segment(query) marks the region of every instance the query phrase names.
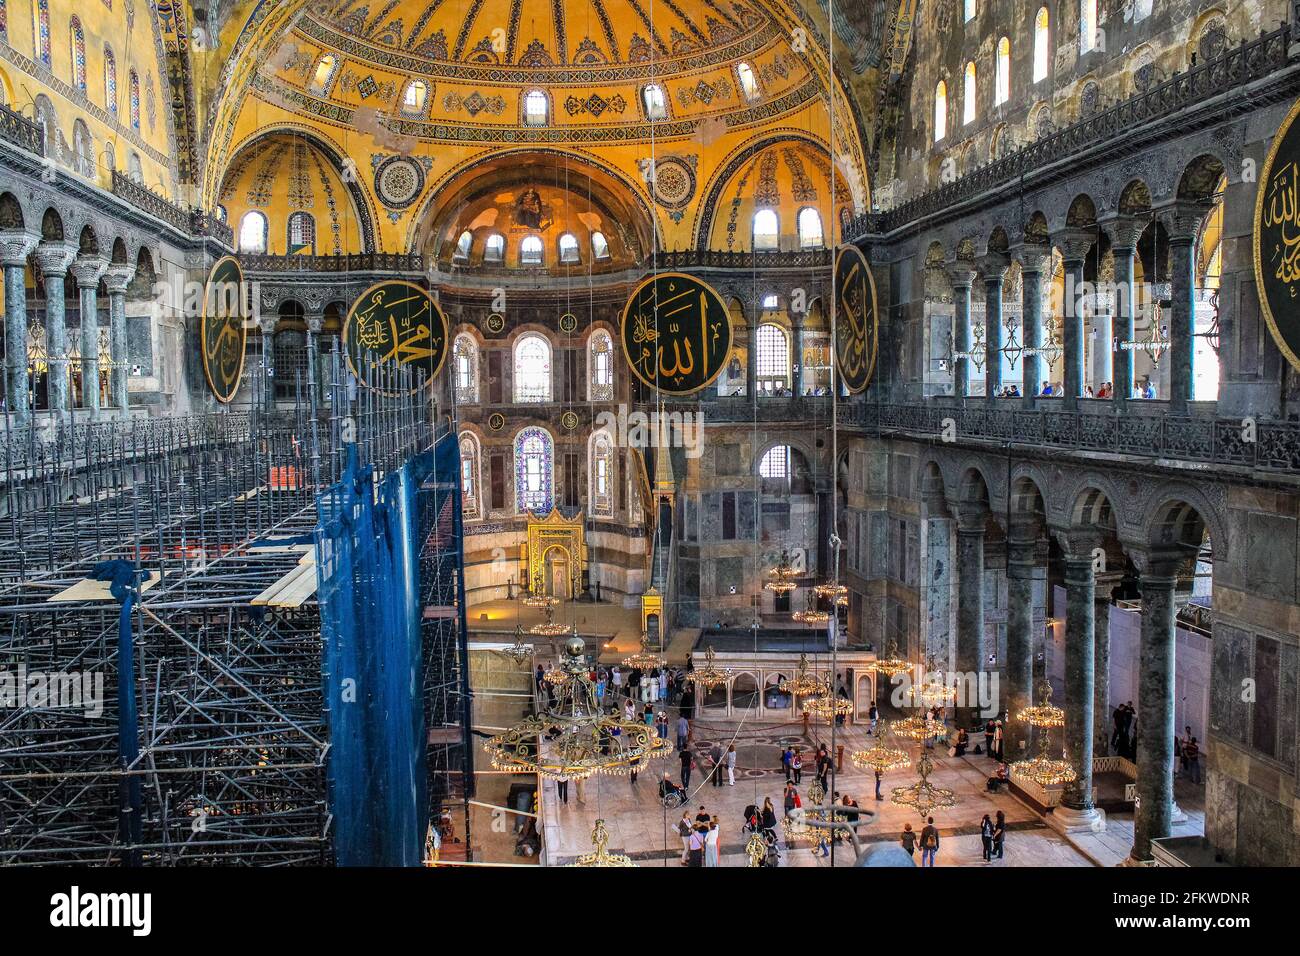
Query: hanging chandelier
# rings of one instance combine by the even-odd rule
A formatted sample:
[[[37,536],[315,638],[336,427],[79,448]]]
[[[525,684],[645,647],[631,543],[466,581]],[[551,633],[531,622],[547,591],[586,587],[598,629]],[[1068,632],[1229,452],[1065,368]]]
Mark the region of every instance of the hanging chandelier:
[[[645,671],[665,667],[666,661],[659,653],[650,651],[648,645],[648,635],[643,632],[640,642],[640,650],[622,659],[622,664],[627,667]]]
[[[581,855],[572,863],[568,865],[571,867],[636,867],[629,856],[607,852],[607,847],[609,840],[609,836],[604,819],[596,819],[591,836],[595,848],[593,852]]]
[[[559,603],[559,598],[542,593],[530,591],[521,591],[520,598],[520,603],[527,607],[541,609],[549,608],[553,607]]]
[[[523,628],[517,626],[515,630],[515,643],[499,652],[511,660],[517,665],[521,666],[531,658],[534,650],[532,644],[525,644],[523,640]]]
[[[710,644],[705,651],[706,666],[702,669],[694,669],[686,674],[686,680],[709,691],[728,682],[731,678],[731,668],[726,668],[719,670],[715,665],[715,652]]]
[[[768,580],[764,583],[764,588],[778,594],[787,594],[795,590],[797,586],[794,579],[801,574],[790,564],[788,551],[783,551],[780,562],[768,571]]]
[[[891,728],[894,733],[901,737],[920,742],[946,736],[948,732],[946,726],[941,722],[918,714],[893,722]]]
[[[1038,693],[1041,703],[1021,709],[1016,715],[1016,719],[1024,721],[1035,727],[1044,728],[1063,727],[1065,723],[1065,711],[1051,704],[1052,689],[1050,684],[1046,679],[1039,684]]]
[[[935,786],[929,782],[929,776],[933,769],[933,763],[928,753],[923,752],[918,762],[919,779],[909,787],[893,788],[891,800],[894,804],[912,808],[922,817],[929,815],[933,810],[951,808],[957,804],[953,790]]]
[[[523,719],[520,723],[483,743],[495,770],[535,773],[550,779],[584,779],[596,774],[619,775],[643,767],[645,760],[664,757],[672,751],[670,743],[641,721],[630,721],[601,713],[594,684],[589,675],[583,639],[574,637],[566,642],[561,662],[553,669],[565,675],[556,685],[556,697],[546,710]]]
[[[804,713],[828,724],[834,723],[837,718],[850,715],[853,711],[853,705],[851,701],[836,694],[828,693],[805,701],[802,708]]]
[[[908,696],[913,706],[946,707],[955,702],[957,695],[957,688],[943,680],[941,672],[936,669],[934,658],[930,656],[923,671],[923,680],[919,683],[913,683],[908,690]]]
[[[1049,732],[1045,727],[1039,731],[1039,754],[1032,758],[1012,763],[1008,768],[1011,775],[1019,779],[1028,780],[1044,788],[1074,781],[1078,775],[1069,761],[1049,757]]]
[[[830,619],[830,614],[817,608],[815,595],[810,591],[808,595],[807,608],[793,613],[792,617],[796,621],[810,625],[825,625]]]
[[[796,675],[792,678],[782,678],[778,685],[779,692],[802,697],[811,697],[820,696],[828,693],[830,689],[828,681],[810,672],[806,653],[801,653]]]
[[[850,754],[850,761],[860,770],[868,770],[883,773],[909,766],[912,760],[906,751],[888,746],[882,735],[870,749],[855,751]]]
[[[832,582],[826,582],[815,586],[811,589],[819,598],[829,600],[833,599],[838,604],[847,603],[847,596],[848,590],[846,586]]]
[[[566,623],[554,621],[554,606],[547,606],[545,610],[545,621],[531,626],[528,631],[536,636],[555,637],[570,633],[572,626]]]
[[[886,656],[869,662],[865,665],[866,669],[873,671],[890,679],[911,669],[911,664],[898,656],[896,640],[891,639],[888,646]]]
[[[552,666],[543,672],[542,679],[547,683],[557,687],[567,682],[570,676],[567,672],[558,666]]]
[[[759,832],[754,832],[746,842],[745,851],[749,861],[747,865],[752,868],[761,866],[767,855],[767,847]]]

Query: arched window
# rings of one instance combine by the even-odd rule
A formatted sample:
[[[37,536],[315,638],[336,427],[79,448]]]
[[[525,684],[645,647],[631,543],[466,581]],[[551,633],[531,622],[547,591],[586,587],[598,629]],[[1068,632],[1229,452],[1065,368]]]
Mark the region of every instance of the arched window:
[[[522,264],[531,265],[540,265],[543,261],[543,244],[541,238],[535,235],[524,236],[520,246],[520,260]]]
[[[403,96],[402,111],[408,115],[423,115],[425,111],[428,97],[428,85],[422,80],[412,80],[407,85]]]
[[[757,251],[773,251],[779,249],[779,224],[777,214],[773,209],[761,209],[755,212],[753,219],[753,248]]]
[[[328,93],[339,63],[338,59],[333,53],[326,53],[319,58],[314,69],[310,86],[311,92],[319,97]]]
[[[822,248],[824,244],[822,224],[820,214],[815,208],[807,207],[800,210],[797,221],[799,234],[800,248],[805,250]]]
[[[1050,53],[1049,38],[1050,15],[1047,7],[1043,6],[1039,9],[1035,19],[1033,76],[1033,82],[1037,83],[1047,78],[1049,70],[1049,57]]]
[[[614,485],[613,462],[613,443],[610,433],[602,429],[593,433],[589,443],[589,506],[592,516],[609,518],[613,518],[613,489]]]
[[[1003,36],[998,42],[996,60],[995,81],[995,105],[1000,105],[1010,99],[1010,47],[1009,38]]]
[[[73,16],[70,21],[70,40],[71,74],[74,87],[84,93],[87,89],[86,66],[86,55],[84,34],[79,17]]]
[[[653,121],[664,120],[667,116],[667,109],[665,95],[662,87],[656,84],[648,84],[642,91],[643,101],[647,119]]]
[[[468,260],[471,252],[473,238],[472,234],[469,230],[465,230],[459,235],[453,254],[453,262],[462,262]]]
[[[227,210],[225,206],[221,204],[217,204],[214,210],[214,212],[218,220],[222,222],[227,222],[228,216]]]
[[[484,252],[484,262],[500,263],[504,261],[505,238],[502,234],[494,233],[488,236],[485,243]]]
[[[939,81],[936,86],[934,109],[934,142],[937,143],[945,138],[947,121],[947,96],[946,85],[945,81]]]
[[[547,126],[549,108],[548,99],[545,93],[540,90],[532,90],[525,95],[524,108],[524,123],[529,126]]]
[[[1080,0],[1079,34],[1079,45],[1080,53],[1084,54],[1093,50],[1096,46],[1097,4],[1096,0]]]
[[[551,348],[548,340],[535,332],[519,337],[514,348],[514,399],[516,403],[542,403],[551,401]]]
[[[742,62],[737,65],[737,73],[741,89],[745,99],[751,102],[759,98],[760,92],[756,78],[752,68],[746,63]]]
[[[764,310],[775,310],[779,308],[779,297],[777,293],[767,293],[762,297],[761,306]]]
[[[462,332],[454,341],[453,350],[453,377],[454,399],[457,404],[476,404],[478,400],[478,350],[474,338]]]
[[[268,223],[265,215],[257,210],[246,212],[241,221],[239,236],[239,248],[241,252],[260,254],[266,252]],[[139,159],[133,154],[134,161],[138,165]]]
[[[592,333],[589,342],[589,401],[612,401],[614,396],[613,359],[613,346],[611,337],[605,330],[599,329]]]
[[[969,22],[975,18],[976,14],[976,0],[964,0],[964,22]]]
[[[94,177],[96,169],[93,140],[87,126],[84,121],[79,118],[74,123],[73,137],[74,167],[81,174],[88,177]]]
[[[788,480],[791,476],[791,451],[789,446],[779,445],[768,450],[760,460],[759,473],[762,478]]]
[[[129,74],[129,115],[131,127],[138,132],[141,128],[140,117],[140,85],[137,73],[133,69]]]
[[[595,259],[600,260],[610,258],[610,253],[608,243],[602,232],[593,232],[591,236],[592,253]]]
[[[580,261],[578,245],[578,241],[574,235],[570,233],[565,233],[560,236],[558,241],[559,259],[561,263],[577,263]]]
[[[134,183],[143,184],[144,179],[141,160],[137,152],[131,151],[128,161],[128,176]]]
[[[788,388],[789,384],[790,363],[789,342],[785,330],[779,326],[768,323],[759,326],[757,337],[757,373],[760,391],[772,393]]]
[[[48,0],[36,0],[33,6],[34,14],[34,35],[35,39],[34,48],[38,59],[48,67],[52,67],[50,21]]]
[[[107,111],[111,114],[116,115],[118,111],[117,88],[117,78],[115,57],[111,48],[106,45],[104,49],[104,81],[105,103]]]
[[[971,124],[976,118],[976,69],[974,61],[969,61],[966,65],[964,75],[963,108],[963,124]]]
[[[539,427],[529,427],[520,431],[515,440],[516,502],[518,511],[549,513],[553,503],[553,445],[550,433]]]
[[[479,445],[476,437],[470,432],[462,432],[459,441],[461,468],[461,488],[463,517],[467,519],[477,519],[483,516],[480,510],[481,489],[480,484],[480,464]]]
[[[289,217],[287,225],[287,250],[289,254],[304,252],[308,254],[315,254],[315,237],[316,233],[314,217],[310,214],[302,211],[292,213]]]

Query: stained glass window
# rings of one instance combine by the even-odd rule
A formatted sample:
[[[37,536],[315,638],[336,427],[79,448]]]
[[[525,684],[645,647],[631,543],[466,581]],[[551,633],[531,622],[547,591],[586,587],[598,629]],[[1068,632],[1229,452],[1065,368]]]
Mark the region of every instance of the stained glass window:
[[[73,85],[80,91],[85,92],[87,88],[86,69],[86,56],[84,34],[79,18],[75,16],[70,19],[70,49]]]
[[[515,440],[516,497],[518,510],[547,513],[551,510],[553,502],[553,445],[550,433],[539,427],[529,427],[520,431]]]
[[[131,127],[138,132],[141,128],[140,119],[140,89],[139,78],[135,71],[131,71],[129,75],[129,114]]]
[[[106,108],[110,114],[116,114],[118,110],[117,91],[117,79],[115,57],[111,48],[106,45],[104,49],[104,77],[105,99]]]
[[[35,38],[35,47],[38,59],[48,67],[52,66],[50,23],[48,0],[37,0],[34,6],[35,16],[34,32]]]
[[[613,397],[613,349],[612,340],[608,332],[598,328],[590,338],[589,372],[590,378],[589,400],[594,401],[611,401]]]
[[[481,517],[480,506],[480,469],[478,440],[471,432],[463,432],[459,440],[461,463],[462,507],[464,518],[475,519]]]

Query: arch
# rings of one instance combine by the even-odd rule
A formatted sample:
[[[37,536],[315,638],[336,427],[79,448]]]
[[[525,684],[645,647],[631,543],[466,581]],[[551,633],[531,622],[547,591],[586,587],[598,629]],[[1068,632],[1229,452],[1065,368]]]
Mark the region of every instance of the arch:
[[[1154,548],[1185,548],[1200,551],[1208,531],[1207,523],[1196,506],[1180,497],[1165,497],[1152,512],[1146,526],[1146,539]]]
[[[401,103],[401,111],[403,115],[410,117],[419,117],[427,114],[429,106],[429,86],[425,81],[417,79],[411,79],[404,88]]]
[[[257,210],[249,210],[242,218],[240,222],[237,246],[240,252],[259,254],[266,252],[269,230],[269,224],[265,214]]]
[[[0,228],[7,229],[25,229],[25,218],[21,204],[14,194],[10,192],[4,192],[0,197]]]
[[[1010,81],[1011,63],[1010,42],[1008,36],[1003,36],[998,41],[995,56],[995,88],[994,105],[1000,105],[1008,101],[1010,97]]]
[[[641,99],[646,119],[652,122],[665,120],[668,116],[667,98],[661,85],[656,83],[651,83],[643,87]]]
[[[521,513],[529,512],[547,514],[551,511],[554,504],[554,441],[549,431],[539,426],[528,426],[519,431],[514,440],[514,453],[516,500],[516,510]]]
[[[116,237],[112,243],[111,260],[112,264],[128,264],[129,258],[126,244],[121,237]]]
[[[1050,68],[1050,15],[1048,7],[1044,4],[1037,12],[1035,19],[1033,68],[1033,82],[1037,83],[1047,78]]]
[[[797,218],[797,226],[799,241],[800,250],[820,249],[824,247],[824,232],[820,213],[815,207],[807,206],[800,209]]]
[[[548,125],[550,120],[550,98],[546,91],[539,89],[532,89],[525,92],[521,98],[521,118],[523,125],[533,127],[543,127]]]
[[[104,83],[105,105],[108,112],[113,115],[118,114],[117,76],[115,55],[109,45],[105,44],[103,51],[104,65]]]
[[[1070,504],[1069,521],[1072,528],[1095,528],[1112,531],[1116,530],[1116,515],[1110,498],[1106,491],[1095,485],[1089,485],[1076,492]]]
[[[557,243],[558,261],[563,264],[576,264],[580,262],[579,245],[576,237],[571,233],[565,232],[558,237]]]
[[[1096,224],[1096,206],[1094,201],[1088,194],[1080,193],[1072,200],[1067,212],[1066,223],[1068,227],[1088,227]]]
[[[1185,166],[1178,185],[1177,198],[1194,201],[1205,201],[1210,199],[1217,193],[1219,184],[1225,173],[1224,163],[1215,155],[1207,153],[1196,157]]]
[[[1146,182],[1140,178],[1135,178],[1125,185],[1119,196],[1117,206],[1119,213],[1127,215],[1141,214],[1150,211],[1152,202],[1150,190]]]
[[[790,387],[791,366],[790,361],[790,341],[787,331],[779,325],[768,322],[760,324],[757,330],[756,343],[757,354],[755,367],[760,391],[776,392]]]
[[[520,244],[520,263],[524,265],[542,265],[544,261],[544,246],[540,237],[535,235],[527,235],[522,238]]]
[[[93,139],[88,126],[79,116],[74,122],[73,129],[73,168],[82,175],[92,178],[96,173],[96,164]]]
[[[326,96],[329,92],[339,65],[339,58],[334,53],[324,53],[318,59],[312,74],[310,89],[315,96]]]
[[[761,208],[754,211],[752,227],[752,248],[756,251],[774,251],[779,249],[780,228],[778,214],[774,209],[766,208]]]
[[[947,83],[943,80],[939,80],[935,87],[934,108],[934,129],[933,142],[937,143],[943,140],[947,134],[947,114],[948,110],[947,97]]]
[[[614,349],[613,340],[609,332],[602,328],[597,328],[590,335],[588,341],[588,401],[612,401],[614,397]]]
[[[515,403],[531,403],[550,402],[552,389],[551,376],[552,355],[550,341],[538,332],[528,332],[521,335],[515,340],[512,351],[513,361],[513,395]]]
[[[87,80],[85,35],[79,18],[74,15],[69,20],[70,58],[72,85],[83,94],[87,91]]]
[[[308,254],[314,254],[316,250],[316,226],[314,216],[304,211],[295,211],[289,216],[286,227],[287,237],[287,250],[290,255],[301,252]]]
[[[990,486],[985,476],[979,467],[975,465],[969,465],[962,475],[959,492],[959,499],[962,505],[989,508],[991,503]]]
[[[597,230],[592,232],[591,237],[591,251],[594,259],[599,260],[609,259],[610,255],[609,245],[606,238],[602,232]]]
[[[481,458],[479,439],[473,432],[466,430],[461,432],[458,439],[461,465],[461,495],[463,516],[467,519],[477,519],[482,517]]]
[[[739,62],[736,67],[737,75],[741,92],[746,101],[753,102],[761,96],[761,91],[756,74],[751,66],[745,62]]]
[[[100,251],[99,239],[93,227],[89,224],[84,226],[79,235],[79,250],[81,254],[90,255],[98,255]]]
[[[505,254],[505,236],[497,231],[488,235],[485,240],[483,259],[484,263],[503,263]]]
[[[452,257],[452,262],[468,262],[472,251],[473,235],[470,230],[463,230],[459,236]]]
[[[1010,504],[1010,511],[1013,516],[1045,519],[1046,515],[1045,499],[1037,480],[1030,475],[1021,474],[1013,478],[1011,485]]]
[[[746,710],[758,710],[761,700],[761,696],[757,677],[754,673],[747,671],[742,671],[734,675],[731,684],[731,698],[733,711],[737,709]]]
[[[968,125],[974,122],[976,118],[977,78],[975,61],[971,60],[966,63],[963,72],[963,125]]]
[[[614,464],[614,438],[605,428],[594,430],[588,441],[588,503],[590,514],[594,517],[612,518],[614,514],[614,493],[617,486]]]
[[[43,240],[52,240],[56,241],[64,239],[64,228],[62,220],[57,210],[52,207],[46,209],[42,217],[41,234]]]
[[[479,398],[478,377],[478,345],[474,338],[466,332],[460,332],[454,339],[452,354],[452,380],[454,399],[457,404],[477,404]]]

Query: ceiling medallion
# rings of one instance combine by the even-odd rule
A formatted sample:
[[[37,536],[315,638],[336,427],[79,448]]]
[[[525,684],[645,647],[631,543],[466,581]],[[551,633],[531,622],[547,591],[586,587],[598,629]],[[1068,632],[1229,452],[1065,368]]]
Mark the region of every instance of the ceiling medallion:
[[[376,193],[385,206],[391,209],[403,209],[413,204],[424,188],[425,180],[425,170],[421,163],[409,157],[403,156],[389,156],[379,161],[375,167],[375,187]]]
[[[575,315],[571,313],[565,313],[560,317],[558,322],[560,330],[566,333],[571,333],[577,328],[577,319]]]
[[[503,429],[506,423],[504,416],[500,413],[493,413],[488,420],[488,427],[493,431],[499,431]]]
[[[505,317],[498,313],[493,313],[488,315],[485,324],[488,331],[494,334],[499,334],[505,329]]]
[[[671,210],[680,209],[689,203],[695,194],[696,186],[696,175],[693,161],[695,157],[684,158],[676,156],[666,156],[653,161],[643,160],[642,165],[655,200],[660,205]]]
[[[571,410],[566,412],[562,415],[561,422],[565,430],[572,431],[578,427],[579,421],[578,416]]]

